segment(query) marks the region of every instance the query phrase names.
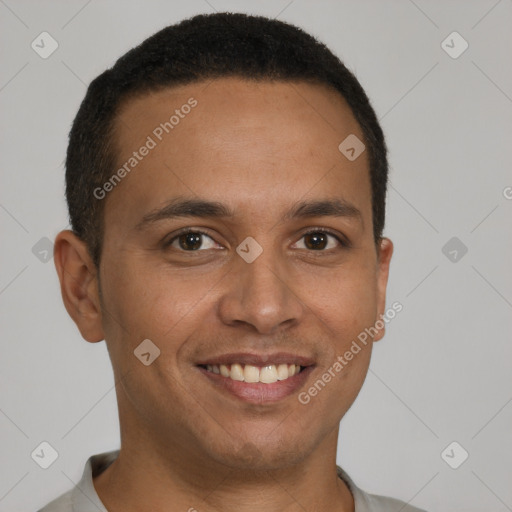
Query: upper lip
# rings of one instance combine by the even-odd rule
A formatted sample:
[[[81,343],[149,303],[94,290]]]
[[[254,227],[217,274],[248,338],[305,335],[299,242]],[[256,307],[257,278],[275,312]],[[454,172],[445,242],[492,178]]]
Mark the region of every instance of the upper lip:
[[[219,365],[223,364],[228,365],[237,363],[263,367],[272,364],[297,364],[301,366],[309,366],[314,364],[314,360],[310,357],[297,355],[292,353],[280,352],[265,354],[259,354],[246,352],[240,353],[228,353],[204,359],[197,363],[197,365]]]

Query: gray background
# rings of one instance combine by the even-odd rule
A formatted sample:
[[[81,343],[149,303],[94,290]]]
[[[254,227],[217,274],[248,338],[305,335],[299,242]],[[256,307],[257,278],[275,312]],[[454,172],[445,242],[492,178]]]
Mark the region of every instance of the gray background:
[[[47,2],[0,0],[2,57],[0,95],[2,118],[0,216],[3,248],[0,265],[1,348],[0,369],[0,432],[1,438],[0,511],[32,511],[71,487],[79,478],[89,455],[119,447],[117,411],[110,364],[104,343],[91,345],[83,341],[62,305],[52,258],[44,263],[45,243],[68,223],[63,194],[63,162],[70,125],[89,82],[128,49],[162,27],[197,13],[229,10],[263,14],[297,24],[323,40],[355,72],[371,98],[386,133],[390,151],[391,177],[386,233],[395,243],[388,297],[389,305],[400,300],[404,308],[390,324],[385,339],[376,345],[369,375],[359,398],[342,423],[338,461],[366,491],[396,496],[432,511],[512,511],[512,344],[512,288],[511,189],[512,78],[511,65],[512,0],[450,1],[232,1],[89,1]],[[54,464],[44,471],[31,459],[31,452],[45,440],[60,454]],[[60,46],[48,59],[42,59],[30,46],[42,31],[48,31]],[[469,43],[469,48],[455,60],[444,51],[440,43],[455,30]],[[454,440],[470,454],[458,470],[449,467],[440,454]],[[442,249],[451,237],[458,237],[457,262],[444,254]],[[448,455],[456,462],[462,452],[458,447]],[[469,249],[462,257],[461,242]],[[460,42],[447,42],[457,50]]]

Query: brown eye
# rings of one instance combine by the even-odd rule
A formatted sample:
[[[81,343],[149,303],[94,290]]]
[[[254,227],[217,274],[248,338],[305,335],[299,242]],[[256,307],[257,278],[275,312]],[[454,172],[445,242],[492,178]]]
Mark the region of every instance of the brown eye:
[[[196,250],[200,248],[202,244],[202,235],[198,233],[186,233],[179,236],[178,240],[180,248],[187,250]]]
[[[316,250],[320,249],[324,249],[327,245],[328,242],[326,233],[318,232],[309,233],[304,236],[305,244],[308,249]]]
[[[322,229],[315,229],[303,234],[301,239],[295,244],[298,248],[313,251],[324,252],[328,252],[333,249],[347,247],[347,244],[342,241],[338,236]]]
[[[208,234],[195,230],[190,230],[177,235],[166,243],[165,242],[165,247],[171,247],[179,251],[186,252],[190,252],[215,248],[217,244]]]

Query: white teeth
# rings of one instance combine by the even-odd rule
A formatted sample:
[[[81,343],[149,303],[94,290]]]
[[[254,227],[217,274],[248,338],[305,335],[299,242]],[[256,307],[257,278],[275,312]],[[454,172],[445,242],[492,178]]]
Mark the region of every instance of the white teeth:
[[[288,365],[284,364],[280,364],[277,368],[277,372],[278,380],[284,380],[288,378],[289,374],[288,369]]]
[[[260,372],[259,368],[251,365],[245,365],[244,372],[244,378],[245,382],[254,383],[259,382],[260,378]]]
[[[270,384],[279,381],[285,380],[299,373],[300,369],[300,365],[290,364],[268,365],[260,368],[249,364],[243,365],[237,363],[230,365],[206,365],[206,369],[213,373],[222,375],[223,377],[230,378],[237,381],[244,381],[250,383],[258,383],[258,382]]]
[[[241,365],[239,364],[235,364],[231,365],[230,373],[229,377],[234,380],[240,381],[244,381],[244,371]]]
[[[263,367],[260,371],[260,382],[267,383],[272,383],[277,381],[278,380],[278,376],[277,371],[275,365],[271,365],[269,366]]]

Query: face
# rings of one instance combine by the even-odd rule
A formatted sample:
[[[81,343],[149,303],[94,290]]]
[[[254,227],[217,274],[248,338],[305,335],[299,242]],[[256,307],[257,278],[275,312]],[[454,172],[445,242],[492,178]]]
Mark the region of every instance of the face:
[[[338,356],[343,355],[362,331],[376,323],[385,308],[385,291],[392,245],[386,238],[377,248],[373,238],[370,182],[366,150],[355,161],[349,161],[337,147],[351,133],[363,140],[362,132],[344,100],[336,93],[320,85],[253,82],[227,78],[169,89],[130,100],[121,110],[117,125],[118,166],[129,170],[106,194],[102,256],[98,277],[100,294],[101,314],[88,320],[106,340],[116,377],[123,436],[137,435],[156,446],[235,467],[278,468],[306,458],[330,436],[336,435],[338,424],[362,387],[370,359],[370,342],[339,370],[332,370]],[[144,339],[152,341],[138,349],[147,365],[133,354]]]

